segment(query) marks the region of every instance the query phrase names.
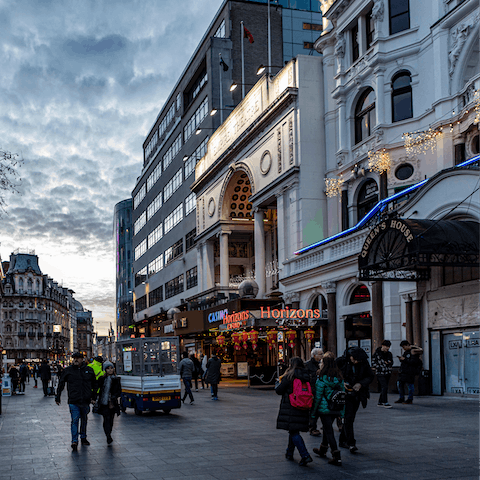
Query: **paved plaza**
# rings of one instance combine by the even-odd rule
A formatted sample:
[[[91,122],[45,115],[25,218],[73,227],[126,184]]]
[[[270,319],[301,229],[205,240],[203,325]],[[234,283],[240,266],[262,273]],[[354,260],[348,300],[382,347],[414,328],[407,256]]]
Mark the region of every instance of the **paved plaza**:
[[[38,479],[89,480],[108,480],[193,479],[199,480],[282,479],[423,479],[478,479],[478,431],[478,400],[429,397],[415,398],[414,405],[396,405],[390,410],[375,406],[379,395],[374,392],[366,410],[360,409],[355,426],[359,453],[354,455],[342,449],[343,467],[329,466],[325,460],[313,455],[312,448],[318,446],[320,439],[303,434],[314,461],[305,468],[284,458],[288,432],[276,430],[275,425],[280,397],[272,390],[247,388],[241,385],[220,385],[219,402],[212,401],[208,390],[195,391],[195,405],[186,405],[170,414],[154,413],[135,416],[132,409],[116,418],[112,446],[107,446],[102,427],[102,417],[89,414],[88,433],[89,447],[79,445],[78,452],[72,454],[70,446],[70,418],[65,391],[62,397],[62,406],[56,406],[53,397],[44,397],[41,389],[32,389],[32,381],[27,387],[25,396],[4,397],[0,426],[0,480]],[[296,462],[300,458],[295,451]]]

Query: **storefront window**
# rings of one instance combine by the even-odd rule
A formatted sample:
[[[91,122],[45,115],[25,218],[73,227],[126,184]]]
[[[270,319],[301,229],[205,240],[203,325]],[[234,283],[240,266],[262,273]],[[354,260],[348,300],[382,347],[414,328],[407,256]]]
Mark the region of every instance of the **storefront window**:
[[[368,288],[364,285],[358,285],[352,293],[350,300],[350,304],[354,304],[371,301],[370,300],[370,294]]]

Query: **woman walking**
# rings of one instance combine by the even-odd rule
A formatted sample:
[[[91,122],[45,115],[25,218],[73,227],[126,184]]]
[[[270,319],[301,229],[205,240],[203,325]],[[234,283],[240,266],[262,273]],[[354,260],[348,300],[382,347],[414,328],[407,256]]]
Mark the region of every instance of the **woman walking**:
[[[285,373],[281,378],[281,382],[275,388],[277,394],[282,396],[279,412],[277,419],[277,428],[289,431],[289,440],[285,455],[286,459],[293,460],[294,451],[296,446],[301,456],[299,466],[305,466],[313,460],[308,452],[300,432],[307,432],[309,429],[309,409],[301,409],[293,407],[290,401],[290,396],[294,390],[294,380],[299,379],[304,384],[309,384],[310,378],[309,372],[305,369],[303,360],[297,356],[290,359],[289,367]]]
[[[99,408],[97,412],[103,416],[103,428],[107,438],[107,443],[110,444],[113,442],[111,435],[113,427],[114,419],[115,414],[120,415],[120,409],[118,400],[121,395],[121,381],[115,374],[113,363],[107,361],[103,363],[104,375],[100,377],[98,381],[100,386],[98,401]]]
[[[345,390],[342,374],[336,363],[332,352],[326,352],[321,362],[316,383],[314,406],[312,410],[313,414],[319,415],[323,428],[323,437],[319,448],[313,448],[314,453],[325,459],[329,444],[330,446],[333,458],[327,463],[341,467],[341,456],[334,435],[333,424],[336,419],[344,416],[345,406],[340,409],[332,409],[332,396],[339,391],[344,392]]]

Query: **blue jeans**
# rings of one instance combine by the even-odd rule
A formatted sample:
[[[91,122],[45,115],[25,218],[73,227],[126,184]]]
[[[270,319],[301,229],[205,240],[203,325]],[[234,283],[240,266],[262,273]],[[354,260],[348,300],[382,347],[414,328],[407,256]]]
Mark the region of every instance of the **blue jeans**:
[[[183,377],[182,379],[185,387],[185,391],[183,399],[184,400],[186,399],[187,395],[190,397],[191,402],[195,401],[191,390],[192,386],[192,378],[190,377]]]
[[[301,436],[299,431],[289,431],[289,440],[287,449],[286,454],[293,455],[295,447],[297,448],[302,458],[308,457],[309,455],[303,439]]]
[[[85,439],[87,435],[86,431],[87,429],[87,416],[90,410],[89,405],[81,405],[69,404],[70,411],[71,415],[71,425],[72,443],[78,443],[79,430],[78,432],[79,420],[80,422],[80,438]]]
[[[402,381],[397,381],[397,386],[399,391],[400,399],[404,401],[405,395],[405,389],[404,391],[405,385],[407,385],[408,389],[408,399],[413,400],[414,390],[414,383],[409,383]]]

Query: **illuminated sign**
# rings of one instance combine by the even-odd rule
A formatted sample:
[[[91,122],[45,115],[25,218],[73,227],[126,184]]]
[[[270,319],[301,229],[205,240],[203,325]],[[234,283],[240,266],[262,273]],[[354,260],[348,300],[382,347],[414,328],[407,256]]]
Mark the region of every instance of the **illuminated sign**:
[[[222,309],[224,310],[217,311],[209,314],[208,317],[208,321],[209,323],[213,323],[224,319],[225,316],[228,315],[228,309]]]
[[[56,333],[61,333],[62,330],[62,326],[60,325],[54,325],[53,328],[53,332]]]
[[[317,319],[321,318],[321,311],[318,309],[296,309],[287,307],[284,309],[272,309],[269,307],[266,308],[260,307],[260,312],[261,318],[269,318],[271,317],[277,319],[281,318],[286,319],[298,319],[313,318]]]
[[[174,329],[173,324],[168,324],[170,325],[165,325],[164,328],[164,333],[173,333],[174,331]]]

